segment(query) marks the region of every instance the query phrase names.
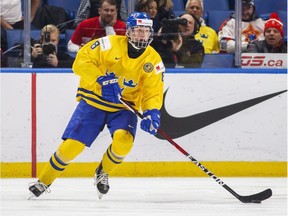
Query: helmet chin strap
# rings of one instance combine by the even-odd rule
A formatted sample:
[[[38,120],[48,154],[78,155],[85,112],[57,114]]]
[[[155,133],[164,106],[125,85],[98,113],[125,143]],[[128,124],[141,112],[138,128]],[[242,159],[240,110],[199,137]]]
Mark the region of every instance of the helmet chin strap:
[[[128,41],[131,46],[136,50],[138,51],[146,48],[141,48],[136,46],[130,39],[129,41]]]
[[[131,42],[129,40],[128,47],[128,56],[131,58],[137,58],[146,50],[142,48],[143,49],[141,49],[137,47]]]

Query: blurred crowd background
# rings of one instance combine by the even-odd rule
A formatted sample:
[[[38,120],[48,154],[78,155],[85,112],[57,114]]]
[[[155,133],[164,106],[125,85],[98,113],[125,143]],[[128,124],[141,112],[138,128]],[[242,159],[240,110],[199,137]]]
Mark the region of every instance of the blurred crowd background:
[[[159,52],[162,57],[166,67],[194,68],[209,67],[234,67],[235,43],[235,0],[110,0],[31,0],[31,14],[30,18],[31,24],[31,61],[33,67],[54,67],[71,68],[77,52],[84,44],[93,39],[112,34],[125,35],[125,20],[130,13],[134,11],[147,12],[154,22],[154,39],[151,45]],[[242,37],[240,37],[242,48],[241,52],[254,52],[287,53],[287,0],[242,0]],[[23,61],[24,39],[24,0],[1,0],[1,67],[20,67]],[[269,27],[279,31],[281,45],[275,46],[270,44],[265,34],[270,34]],[[116,11],[112,11],[115,5]],[[249,16],[248,10],[252,10]],[[45,61],[42,59],[44,53]]]

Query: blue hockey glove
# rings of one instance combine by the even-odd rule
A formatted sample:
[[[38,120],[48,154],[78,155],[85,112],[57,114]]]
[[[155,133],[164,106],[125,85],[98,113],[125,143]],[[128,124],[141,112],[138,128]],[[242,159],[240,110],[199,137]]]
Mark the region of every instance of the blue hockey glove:
[[[151,109],[153,110],[148,110],[144,111],[143,115],[144,117],[141,122],[140,125],[141,129],[153,135],[157,134],[157,129],[159,128],[160,124],[160,111],[156,109]]]
[[[97,80],[97,81],[102,87],[102,96],[104,100],[115,103],[120,103],[119,99],[118,98],[122,96],[121,93],[121,89],[118,83],[118,78],[114,76],[116,75],[113,73],[108,74],[110,75],[104,76],[100,76]]]

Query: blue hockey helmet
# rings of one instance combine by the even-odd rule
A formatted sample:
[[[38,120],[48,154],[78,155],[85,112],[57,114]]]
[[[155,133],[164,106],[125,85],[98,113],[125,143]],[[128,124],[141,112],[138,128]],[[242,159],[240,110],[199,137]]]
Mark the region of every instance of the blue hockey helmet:
[[[126,24],[126,34],[128,38],[129,43],[135,48],[138,49],[144,49],[152,42],[153,38],[153,31],[154,33],[153,26],[153,22],[150,18],[148,14],[144,12],[132,12],[127,19]],[[148,29],[149,30],[149,34],[147,38],[143,39],[141,39],[133,37],[133,30],[134,32],[136,28],[141,28],[139,27],[144,27]]]

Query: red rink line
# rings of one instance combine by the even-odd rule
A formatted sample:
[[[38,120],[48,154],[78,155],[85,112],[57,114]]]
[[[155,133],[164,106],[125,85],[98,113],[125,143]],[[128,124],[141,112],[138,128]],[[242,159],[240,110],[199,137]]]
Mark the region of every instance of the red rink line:
[[[37,139],[37,127],[36,102],[36,73],[32,73],[31,76],[31,153],[32,159],[31,157],[32,166],[31,168],[32,172],[31,174],[33,178],[36,177],[37,172],[36,162],[37,164],[37,153],[36,149]]]

